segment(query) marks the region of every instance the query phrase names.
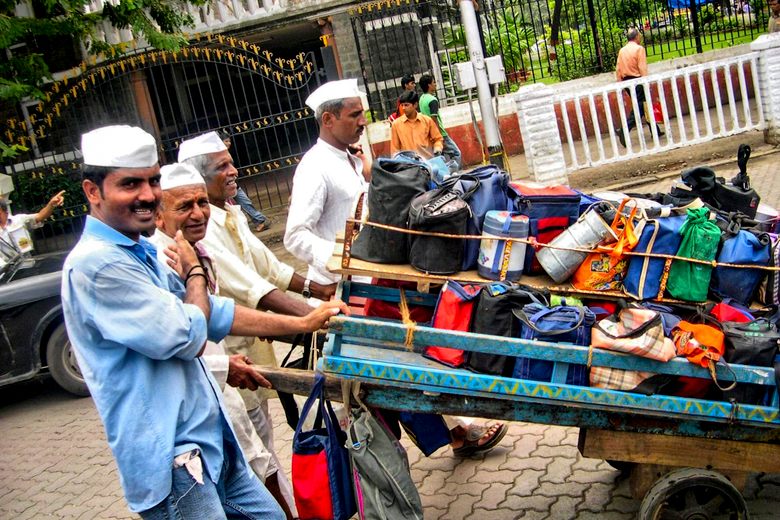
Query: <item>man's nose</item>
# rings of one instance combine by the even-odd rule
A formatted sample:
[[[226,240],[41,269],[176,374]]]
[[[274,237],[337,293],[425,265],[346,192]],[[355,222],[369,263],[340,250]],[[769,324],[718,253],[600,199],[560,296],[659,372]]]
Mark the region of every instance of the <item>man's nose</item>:
[[[203,220],[204,220],[205,215],[202,208],[198,205],[196,204],[193,209],[190,215],[190,220],[196,221],[199,222]]]
[[[157,199],[159,195],[155,192],[160,192],[160,188],[152,186],[148,181],[142,184],[138,197],[138,198],[145,201],[152,201]]]

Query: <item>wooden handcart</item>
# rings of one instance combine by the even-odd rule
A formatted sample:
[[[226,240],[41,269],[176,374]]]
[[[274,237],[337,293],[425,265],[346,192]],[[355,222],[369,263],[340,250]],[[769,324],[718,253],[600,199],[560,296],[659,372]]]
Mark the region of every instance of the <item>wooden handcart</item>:
[[[608,460],[615,468],[628,472],[633,495],[642,501],[638,519],[678,518],[683,519],[744,518],[750,517],[741,491],[750,472],[780,473],[780,418],[774,372],[772,368],[731,365],[731,371],[717,367],[718,380],[771,387],[773,398],[771,407],[664,395],[647,395],[564,384],[570,365],[601,366],[710,379],[708,371],[679,357],[666,363],[624,354],[584,347],[435,329],[414,324],[356,316],[331,318],[329,334],[318,368],[331,381],[330,397],[340,400],[340,380],[359,381],[367,404],[392,409],[579,427],[579,451],[586,457]],[[433,344],[470,351],[552,361],[554,365],[551,383],[488,375],[447,367],[421,356],[424,348]],[[431,285],[443,283],[443,277],[432,277],[403,266],[382,266],[354,260],[344,268],[340,251],[336,251],[328,268],[344,274],[418,281],[418,291],[405,291],[403,296],[409,305],[435,306],[436,296],[428,292]],[[336,295],[351,305],[369,298],[400,303],[402,290],[344,280]],[[307,394],[312,376],[271,371],[269,377],[279,389]],[[546,287],[553,292],[573,292],[569,287],[551,287],[548,279],[523,277],[522,283]],[[450,278],[468,282],[486,282],[474,273],[461,273]]]

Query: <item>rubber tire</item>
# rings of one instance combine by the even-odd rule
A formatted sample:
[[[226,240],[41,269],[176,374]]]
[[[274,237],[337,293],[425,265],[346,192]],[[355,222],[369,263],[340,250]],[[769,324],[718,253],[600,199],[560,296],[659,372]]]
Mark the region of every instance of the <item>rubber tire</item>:
[[[737,488],[724,476],[714,471],[695,468],[682,468],[673,471],[665,475],[655,482],[643,499],[637,516],[638,520],[655,520],[661,512],[668,499],[673,496],[688,488],[701,487],[712,488],[731,502],[735,507],[738,519],[749,519],[749,514],[744,498]],[[722,509],[722,505],[717,508]],[[703,518],[699,516],[695,518]]]
[[[47,343],[46,350],[46,357],[50,374],[57,384],[68,392],[81,397],[85,397],[90,395],[87,385],[78,367],[66,329],[65,324],[61,322],[52,333]]]

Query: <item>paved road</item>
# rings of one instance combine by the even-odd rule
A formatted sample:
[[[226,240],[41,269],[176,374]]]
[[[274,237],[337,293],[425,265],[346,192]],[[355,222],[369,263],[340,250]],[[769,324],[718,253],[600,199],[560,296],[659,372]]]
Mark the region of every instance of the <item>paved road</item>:
[[[484,457],[466,460],[454,458],[449,448],[427,459],[405,439],[414,479],[420,490],[427,519],[473,520],[536,519],[631,519],[640,504],[630,497],[627,482],[605,462],[581,457],[576,449],[577,429],[514,422],[501,446]],[[0,519],[87,518],[113,519],[138,518],[128,512],[119,486],[115,464],[108,448],[103,430],[91,400],[74,398],[61,391],[50,381],[17,385],[0,391]],[[750,479],[746,495],[753,518],[764,519],[777,518],[780,507],[780,475],[754,475]],[[780,182],[776,182],[779,152],[752,160],[750,168],[754,183],[767,203],[780,207]],[[284,448],[279,457],[289,466],[292,431],[285,425],[281,408],[274,402],[272,409],[275,424],[276,446]],[[670,181],[666,180],[647,187],[647,191],[666,188]],[[736,168],[729,164],[718,171],[724,175],[732,175]]]

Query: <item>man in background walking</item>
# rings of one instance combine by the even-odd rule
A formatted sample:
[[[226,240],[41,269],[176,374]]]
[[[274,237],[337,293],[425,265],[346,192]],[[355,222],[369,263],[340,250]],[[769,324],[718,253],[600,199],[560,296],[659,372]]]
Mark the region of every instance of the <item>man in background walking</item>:
[[[647,61],[645,48],[641,45],[642,37],[640,32],[635,28],[630,28],[627,34],[627,44],[620,49],[617,60],[616,69],[616,77],[617,81],[625,81],[642,77],[647,75]],[[635,96],[639,111],[639,117],[640,121],[645,115],[645,92],[643,87],[639,86],[635,91]],[[631,110],[627,119],[627,128],[629,133],[637,124],[632,105]],[[626,137],[622,129],[619,129],[617,133],[618,138],[622,146],[626,146]],[[629,93],[629,89],[627,88],[622,91]]]

